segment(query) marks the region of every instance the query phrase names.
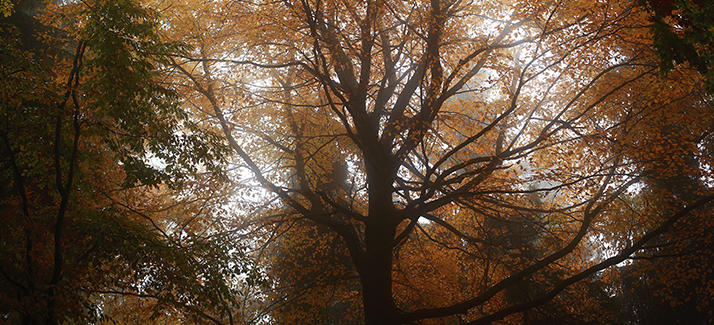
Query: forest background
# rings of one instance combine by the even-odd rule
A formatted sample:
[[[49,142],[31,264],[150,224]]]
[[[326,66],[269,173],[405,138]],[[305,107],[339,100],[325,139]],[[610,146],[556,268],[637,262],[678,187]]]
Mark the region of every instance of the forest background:
[[[698,0],[584,0],[580,1],[436,0],[309,0],[249,1],[97,0],[56,2],[0,0],[0,106],[0,212],[0,324],[710,324],[714,319],[714,239],[712,154],[714,150],[712,88],[714,4]]]

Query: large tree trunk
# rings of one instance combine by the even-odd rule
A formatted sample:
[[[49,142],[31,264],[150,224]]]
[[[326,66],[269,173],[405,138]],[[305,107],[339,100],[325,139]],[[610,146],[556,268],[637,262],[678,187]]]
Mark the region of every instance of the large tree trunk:
[[[391,245],[397,228],[389,223],[388,216],[372,216],[376,219],[370,220],[365,230],[367,248],[365,264],[361,277],[365,321],[366,325],[390,325],[397,324],[397,309],[394,303],[392,295],[392,252]]]
[[[366,325],[389,325],[398,324],[398,310],[393,300],[392,289],[392,247],[398,225],[401,220],[400,210],[395,207],[392,196],[393,192],[392,182],[396,177],[399,164],[393,157],[389,157],[385,148],[384,152],[375,152],[374,155],[365,154],[366,168],[369,199],[369,209],[367,219],[365,223],[365,257],[360,271],[365,321]],[[365,143],[370,143],[369,139],[364,139]],[[376,149],[380,144],[374,143]]]

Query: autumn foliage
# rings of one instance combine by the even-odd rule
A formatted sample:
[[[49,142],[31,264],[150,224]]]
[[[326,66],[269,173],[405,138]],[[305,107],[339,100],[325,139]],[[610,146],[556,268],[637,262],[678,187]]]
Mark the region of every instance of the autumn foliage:
[[[2,235],[0,278],[0,317],[8,324],[109,323],[320,324],[644,324],[664,320],[653,306],[671,306],[674,321],[711,321],[712,249],[711,191],[714,111],[707,88],[710,40],[693,35],[704,4],[694,1],[398,1],[394,0],[158,1],[105,0],[46,6],[40,14],[17,5],[3,28],[2,180],[0,203],[7,226]],[[671,20],[681,8],[686,24]],[[670,52],[682,44],[695,52]],[[22,45],[28,39],[40,45]]]

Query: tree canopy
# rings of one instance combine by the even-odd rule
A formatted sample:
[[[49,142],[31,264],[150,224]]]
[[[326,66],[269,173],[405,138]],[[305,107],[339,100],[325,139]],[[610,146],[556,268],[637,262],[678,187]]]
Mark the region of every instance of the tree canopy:
[[[172,321],[182,323],[249,324],[600,324],[647,323],[656,318],[655,306],[672,305],[697,315],[680,321],[711,322],[713,221],[711,217],[714,110],[709,92],[710,38],[704,1],[399,1],[394,0],[168,1],[98,0],[38,8],[13,2],[0,8],[9,14],[3,29],[2,179],[0,202],[8,226],[2,233],[2,289],[0,313],[7,324],[35,324]]]

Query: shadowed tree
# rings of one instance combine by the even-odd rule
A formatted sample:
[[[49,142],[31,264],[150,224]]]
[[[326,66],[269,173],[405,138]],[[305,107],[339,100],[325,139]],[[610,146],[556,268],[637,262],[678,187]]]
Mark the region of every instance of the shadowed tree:
[[[180,45],[159,40],[157,14],[134,1],[84,1],[60,6],[49,4],[41,11],[32,0],[13,6],[14,14],[1,21],[0,30],[0,210],[3,226],[0,232],[0,321],[4,324],[43,324],[94,323],[122,318],[111,312],[116,295],[148,298],[153,316],[169,315],[186,319],[228,319],[237,308],[223,296],[237,294],[231,284],[240,284],[239,274],[253,280],[245,266],[241,242],[204,215],[216,212],[223,188],[195,189],[195,182],[222,180],[216,164],[225,150],[220,138],[193,125],[178,104],[176,93],[160,81],[159,68],[168,63],[163,55],[182,52]],[[136,316],[146,311],[134,309]]]

